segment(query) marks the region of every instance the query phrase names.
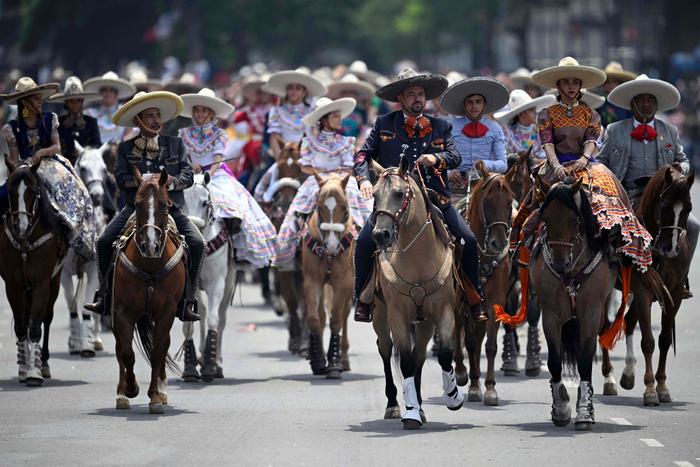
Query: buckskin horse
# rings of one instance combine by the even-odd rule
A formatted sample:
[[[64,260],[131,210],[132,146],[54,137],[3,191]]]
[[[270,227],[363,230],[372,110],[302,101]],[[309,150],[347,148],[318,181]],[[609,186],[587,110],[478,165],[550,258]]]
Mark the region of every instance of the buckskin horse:
[[[302,239],[302,264],[304,295],[306,303],[306,321],[309,328],[309,348],[310,366],[314,375],[325,374],[328,379],[339,379],[342,371],[349,369],[348,351],[349,347],[347,324],[353,292],[353,273],[348,267],[353,236],[353,222],[345,189],[351,174],[341,177],[334,173],[325,178],[314,171],[314,176],[319,186],[318,198],[316,208],[307,221],[307,232]],[[331,333],[327,357],[327,361],[323,354],[323,334],[326,318],[326,308],[330,308],[330,325]],[[328,285],[332,292],[328,296],[324,290]],[[333,297],[328,304],[323,298]],[[341,353],[341,330],[342,332],[342,356]]]
[[[170,332],[185,285],[186,274],[184,241],[175,236],[174,225],[169,221],[168,208],[172,205],[167,192],[168,173],[163,169],[159,176],[151,176],[144,180],[135,166],[134,175],[139,185],[135,199],[135,223],[131,233],[120,239],[115,263],[113,293],[113,331],[116,343],[116,354],[120,369],[116,403],[117,409],[130,409],[129,398],[135,398],[140,391],[133,370],[135,358],[132,346],[134,328],[138,327],[138,335],[142,350],[151,367],[151,378],[148,392],[149,400],[149,412],[155,414],[163,413],[163,405],[167,403],[167,392],[166,365],[177,372],[177,366],[169,356]]]
[[[32,165],[16,165],[5,155],[5,162],[9,171],[7,183],[9,210],[5,215],[0,232],[0,275],[5,282],[6,295],[13,313],[15,334],[17,338],[17,356],[19,381],[29,386],[41,386],[45,378],[51,378],[49,363],[49,337],[55,302],[59,294],[61,265],[67,250],[66,238],[62,228],[50,205],[47,193],[37,172],[42,161],[36,162]],[[40,343],[43,323],[43,345]]]
[[[455,329],[456,297],[456,282],[454,274],[453,251],[447,240],[447,232],[437,218],[433,219],[429,201],[421,180],[416,181],[409,171],[407,159],[402,158],[399,168],[389,168],[381,172],[374,190],[375,209],[371,218],[373,226],[372,234],[378,248],[373,279],[363,293],[362,301],[375,304],[373,326],[378,339],[377,344],[383,363],[386,383],[385,392],[388,401],[384,418],[402,418],[404,429],[418,429],[426,420],[422,409],[421,382],[422,367],[425,361],[427,345],[437,328],[440,345],[438,360],[442,370],[443,401],[450,410],[459,410],[463,403],[463,394],[457,386],[452,366]],[[401,416],[392,374],[391,358],[393,347],[398,351],[406,412]],[[366,297],[365,292],[373,293],[374,297]]]

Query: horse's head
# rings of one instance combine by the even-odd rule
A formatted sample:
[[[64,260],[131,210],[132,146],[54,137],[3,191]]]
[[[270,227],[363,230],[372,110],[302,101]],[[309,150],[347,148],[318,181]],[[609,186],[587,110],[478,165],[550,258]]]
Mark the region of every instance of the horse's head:
[[[27,237],[41,219],[43,188],[37,172],[40,162],[36,162],[32,166],[24,165],[18,165],[9,160],[9,156],[5,156],[5,163],[9,172],[7,185],[9,208],[6,219],[7,226],[15,237],[19,239]]]
[[[491,173],[480,159],[474,166],[481,174],[481,179],[471,192],[471,201],[469,207],[469,219],[472,225],[472,229],[478,234],[478,246],[482,254],[495,257],[504,255],[508,252],[512,219],[512,205],[514,196],[504,174]]]
[[[389,247],[396,242],[400,223],[406,212],[413,194],[410,175],[408,171],[408,160],[402,157],[399,168],[389,168],[381,172],[374,188],[374,198],[373,227],[372,236],[379,247],[385,249]]]
[[[654,249],[663,256],[671,258],[678,256],[681,235],[686,231],[688,217],[692,208],[690,190],[694,182],[694,169],[685,177],[677,163],[660,169],[649,182],[645,190],[640,206],[640,210],[651,232],[654,236]]]
[[[338,174],[331,174],[325,179],[318,175],[314,170],[313,174],[319,186],[319,190],[316,211],[318,226],[320,232],[322,236],[324,246],[329,254],[334,255],[340,251],[342,238],[345,233],[349,231],[351,227],[351,218],[348,199],[345,190],[351,174],[348,174],[341,178]]]
[[[106,192],[106,181],[109,175],[104,159],[103,155],[108,149],[108,143],[103,144],[101,147],[97,148],[88,147],[84,148],[76,141],[75,146],[78,157],[75,163],[76,170],[89,192],[94,206],[101,206]]]
[[[163,252],[167,238],[168,209],[172,204],[167,193],[168,173],[164,168],[158,176],[142,177],[137,167],[135,165],[133,169],[136,180],[139,184],[135,198],[136,218],[136,227],[135,240],[141,256],[145,258],[160,258]]]
[[[194,182],[192,186],[184,190],[185,204],[185,210],[189,219],[200,231],[204,231],[213,222],[213,207],[208,186],[211,179],[209,172],[205,172],[201,174],[194,175]]]
[[[299,179],[303,177],[300,164],[299,165],[300,153],[300,144],[292,142],[286,144],[282,149],[277,159],[277,168],[280,179],[285,178]]]
[[[586,195],[581,191],[582,179],[578,179],[574,184],[560,182],[553,185],[548,191],[545,199],[540,210],[540,218],[544,223],[546,231],[543,241],[543,247],[551,258],[551,266],[559,274],[564,275],[573,269],[577,261],[574,255],[579,256],[587,241],[591,243],[594,233],[595,221]]]
[[[530,191],[531,185],[530,157],[532,150],[532,146],[528,150],[508,156],[508,169],[505,175],[507,181],[514,194],[515,199],[520,203],[525,195]]]

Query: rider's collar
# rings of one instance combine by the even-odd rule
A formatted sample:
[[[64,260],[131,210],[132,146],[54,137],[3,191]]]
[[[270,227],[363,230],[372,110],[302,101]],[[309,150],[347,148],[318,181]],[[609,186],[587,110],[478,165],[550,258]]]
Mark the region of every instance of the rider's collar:
[[[147,153],[147,157],[151,158],[158,155],[160,151],[158,140],[158,135],[149,139],[140,133],[134,140],[134,145],[143,153],[144,149]]]

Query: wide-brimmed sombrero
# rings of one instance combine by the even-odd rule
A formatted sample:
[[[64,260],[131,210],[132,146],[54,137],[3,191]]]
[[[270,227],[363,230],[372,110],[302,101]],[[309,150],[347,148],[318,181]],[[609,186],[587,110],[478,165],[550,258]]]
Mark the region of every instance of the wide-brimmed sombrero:
[[[446,112],[453,115],[465,115],[464,100],[471,95],[479,95],[483,96],[486,102],[485,114],[491,113],[500,110],[508,103],[509,97],[508,89],[500,82],[492,78],[482,77],[471,77],[458,82],[449,87],[442,97],[441,104],[441,108]]]
[[[266,84],[269,79],[271,75],[268,72],[260,75],[255,74],[247,76],[243,81],[240,91],[241,93],[246,94],[257,91],[257,90],[262,88]]]
[[[131,128],[134,127],[134,118],[143,111],[152,108],[156,108],[160,110],[162,123],[175,119],[182,111],[184,106],[182,99],[176,94],[166,91],[156,91],[154,92],[139,92],[129,101],[120,106],[112,117],[112,122],[118,126]]]
[[[574,78],[580,80],[582,88],[593,88],[602,84],[605,82],[606,76],[602,70],[589,66],[580,65],[576,59],[572,57],[566,57],[561,60],[557,66],[553,66],[536,72],[532,74],[532,78],[535,83],[547,88],[556,88],[559,80],[567,78]]]
[[[361,60],[356,60],[351,63],[347,70],[347,73],[353,74],[361,80],[370,83],[375,86],[376,86],[382,75],[376,71],[370,70],[365,62]]]
[[[604,71],[608,79],[609,78],[616,79],[624,83],[625,82],[635,79],[637,76],[636,74],[630,71],[624,70],[622,66],[618,61],[612,61],[605,67]]]
[[[679,105],[681,98],[680,94],[676,87],[669,83],[661,80],[649,78],[647,75],[643,74],[632,80],[617,86],[608,96],[608,101],[624,109],[631,109],[631,102],[634,97],[643,94],[650,94],[656,97],[657,103],[657,112],[664,112],[675,108]]]
[[[116,89],[118,93],[118,99],[120,100],[128,98],[134,95],[136,91],[133,85],[126,80],[118,76],[115,72],[110,71],[99,77],[94,77],[87,80],[83,85],[85,91],[99,93],[99,90],[106,87]]]
[[[428,101],[437,98],[444,92],[448,85],[447,79],[443,75],[428,73],[419,73],[410,68],[404,68],[399,74],[397,80],[383,86],[376,91],[376,95],[384,100],[392,102],[398,102],[398,95],[406,89],[415,86],[422,87],[425,91],[425,96]]]
[[[149,78],[145,70],[138,68],[131,71],[129,75],[129,80],[131,84],[135,87],[137,91],[144,91],[149,92],[161,90],[165,87],[160,80],[152,79]]]
[[[374,95],[376,88],[371,84],[361,80],[355,75],[350,73],[344,75],[341,79],[334,82],[328,85],[328,96],[331,98],[336,98],[340,96],[342,92],[346,92],[348,91],[356,93],[361,99],[369,99]]]
[[[59,83],[49,83],[41,85],[37,85],[33,79],[29,77],[20,77],[14,88],[15,92],[7,94],[0,94],[0,100],[1,100],[8,104],[14,104],[19,100],[28,96],[36,94],[40,94],[42,96],[42,100],[47,98],[59,91],[60,87]]]
[[[352,98],[343,98],[332,100],[326,97],[321,97],[316,102],[316,109],[302,118],[302,122],[305,126],[310,127],[315,126],[322,117],[334,111],[340,111],[341,118],[344,118],[351,114],[356,105],[356,100]]]
[[[196,93],[203,87],[198,82],[196,76],[191,73],[187,72],[182,74],[182,75],[179,79],[170,81],[164,85],[163,90],[180,95],[191,93]]]
[[[179,114],[185,117],[192,118],[193,106],[201,106],[211,109],[215,114],[217,118],[225,118],[235,110],[234,106],[217,97],[212,89],[204,88],[195,94],[184,94],[180,96],[184,105],[182,112]]]
[[[494,118],[504,125],[508,124],[514,117],[527,110],[534,109],[538,113],[542,110],[556,103],[556,97],[552,95],[545,95],[533,99],[528,93],[520,89],[511,91],[508,103],[508,110],[497,112],[494,114]]]
[[[69,99],[82,99],[86,105],[87,104],[99,101],[102,99],[101,94],[85,92],[81,80],[75,76],[71,76],[66,79],[63,92],[58,93],[49,98],[47,102],[64,102]]]
[[[267,83],[263,86],[263,90],[281,97],[285,97],[288,84],[298,84],[302,85],[307,89],[309,96],[316,97],[320,97],[326,93],[326,88],[320,80],[313,76],[307,71],[303,69],[281,71],[271,75]]]
[[[510,81],[513,86],[517,88],[521,89],[528,85],[533,86],[538,86],[532,79],[532,72],[525,67],[521,67],[516,70],[508,75]]]

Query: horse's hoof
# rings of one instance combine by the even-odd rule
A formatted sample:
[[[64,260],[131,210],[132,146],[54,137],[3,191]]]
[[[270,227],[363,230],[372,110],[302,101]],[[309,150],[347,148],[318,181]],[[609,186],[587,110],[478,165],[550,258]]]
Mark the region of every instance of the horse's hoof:
[[[125,389],[124,394],[126,397],[130,398],[134,398],[138,396],[139,392],[139,388],[137,384],[134,384],[134,387]]]
[[[643,405],[646,406],[657,406],[661,403],[659,397],[656,392],[651,392],[653,393],[645,393],[643,396]]]
[[[161,404],[166,405],[168,404],[168,395],[166,394],[159,394],[159,399],[160,397]]]
[[[205,374],[204,370],[201,375],[202,382],[203,381],[208,383],[213,381],[215,377],[215,372],[206,372]]]
[[[164,414],[164,409],[162,403],[158,402],[150,402],[149,405],[149,414]]]
[[[130,403],[127,397],[123,395],[118,395],[116,401],[116,409],[120,410],[129,409],[130,409]]]
[[[541,368],[539,367],[535,368],[526,369],[525,374],[529,377],[534,377],[539,376],[539,375],[541,372]]]
[[[328,370],[326,373],[326,379],[341,379],[341,371],[339,370],[333,369],[335,370]]]
[[[511,377],[516,376],[519,374],[519,370],[515,370],[510,369],[506,370],[503,370],[503,375],[505,376],[509,376]]]
[[[104,349],[103,341],[102,340],[98,338],[93,341],[93,343],[95,351],[103,351]]]
[[[411,419],[402,419],[403,427],[406,430],[415,430],[420,429],[422,423],[419,421]]]
[[[26,381],[26,386],[31,387],[39,387],[43,385],[43,377],[28,377]]]
[[[422,408],[419,411],[420,416],[422,424],[423,423],[427,423],[427,420],[424,412]]]
[[[634,374],[629,375],[625,373],[623,373],[620,379],[620,386],[626,390],[630,390],[634,388],[635,381],[635,377]]]
[[[552,421],[554,425],[558,427],[562,427],[566,426],[570,423],[571,419],[570,417],[561,419],[556,418],[552,417]]]
[[[391,407],[387,407],[385,411],[384,418],[385,419],[400,419],[401,417],[401,411],[399,406],[393,406]]]
[[[610,396],[616,396],[618,395],[617,388],[616,384],[613,382],[608,382],[604,383],[603,391],[603,395]]]
[[[461,387],[466,386],[468,382],[468,375],[465,368],[464,372],[459,371],[455,371],[455,376],[456,384]]]
[[[345,372],[351,371],[351,367],[350,364],[349,359],[342,359],[341,363],[342,365],[342,371]]]
[[[484,401],[484,405],[489,406],[497,406],[499,405],[499,401],[497,392],[493,389],[490,389],[485,392],[483,400]]]
[[[456,411],[461,409],[463,405],[463,401],[458,404],[460,405],[455,406],[451,406],[447,405],[446,407],[451,411]]]
[[[575,429],[578,431],[591,431],[593,423],[591,422],[576,422],[575,425]]]
[[[484,399],[483,398],[482,392],[480,388],[474,388],[470,387],[468,390],[468,394],[467,398],[468,402],[480,402]]]
[[[48,363],[43,363],[41,367],[41,374],[44,379],[51,379],[51,374],[50,367]]]
[[[184,373],[184,371],[181,377],[182,377],[183,381],[190,383],[200,382],[200,377],[198,373]]]
[[[215,371],[215,376],[214,374],[215,379],[223,379],[224,377],[223,373],[223,369],[221,366],[217,365]]]
[[[672,399],[669,391],[668,390],[664,391],[658,391],[657,389],[657,394],[659,403],[671,403]]]
[[[85,349],[80,352],[80,356],[83,358],[91,358],[95,357],[95,351],[91,349]]]

